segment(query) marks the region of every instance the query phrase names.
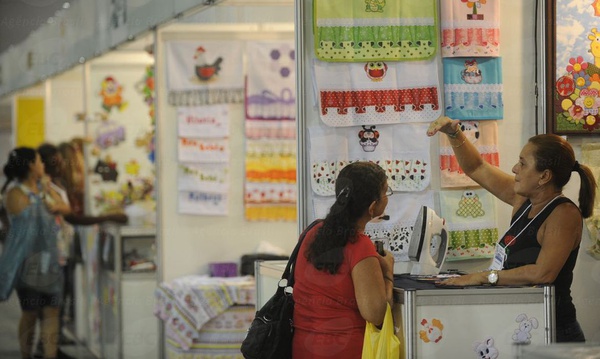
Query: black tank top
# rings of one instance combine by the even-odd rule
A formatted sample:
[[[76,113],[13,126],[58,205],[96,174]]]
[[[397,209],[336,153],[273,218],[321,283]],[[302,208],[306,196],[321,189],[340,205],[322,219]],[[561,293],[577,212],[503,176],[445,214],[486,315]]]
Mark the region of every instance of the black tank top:
[[[549,205],[527,226],[527,225],[531,220],[528,216],[530,210],[529,205],[532,203],[528,200],[523,204],[511,219],[511,224],[514,224],[499,242],[505,247],[507,243],[510,244],[506,247],[507,257],[502,269],[510,269],[526,265],[535,263],[539,254],[541,247],[537,240],[537,232],[546,219],[550,214],[559,204],[566,203],[570,203],[575,204],[571,200],[565,197],[559,197]],[[556,302],[556,325],[559,327],[563,326],[576,320],[576,312],[570,292],[570,288],[573,278],[573,270],[575,266],[579,249],[579,245],[570,253],[566,262],[554,282]],[[526,230],[515,239],[514,238],[526,226]],[[515,223],[517,219],[524,212],[526,213]]]

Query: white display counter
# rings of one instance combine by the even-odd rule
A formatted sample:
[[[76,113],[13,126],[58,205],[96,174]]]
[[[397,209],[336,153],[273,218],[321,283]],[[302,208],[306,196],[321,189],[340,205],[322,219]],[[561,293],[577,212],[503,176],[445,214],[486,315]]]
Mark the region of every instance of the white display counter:
[[[487,286],[449,289],[436,287],[430,283],[417,282],[410,279],[396,276],[395,282],[393,311],[396,333],[401,340],[404,350],[402,358],[463,358],[478,357],[478,351],[496,353],[501,357],[514,357],[517,352],[530,345],[543,345],[551,343],[554,337],[554,290],[553,286],[535,287],[493,287]],[[259,309],[275,292],[277,285],[285,268],[286,261],[257,261],[256,266],[257,305]]]

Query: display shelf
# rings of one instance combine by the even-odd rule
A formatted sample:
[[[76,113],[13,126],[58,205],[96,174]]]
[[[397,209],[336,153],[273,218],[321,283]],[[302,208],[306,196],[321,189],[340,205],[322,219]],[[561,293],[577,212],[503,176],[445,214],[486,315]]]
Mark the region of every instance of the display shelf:
[[[111,223],[100,226],[98,235],[100,252],[99,294],[100,302],[101,328],[102,336],[101,341],[102,357],[108,359],[116,359],[136,357],[153,358],[158,358],[159,327],[158,320],[154,317],[152,304],[153,292],[157,285],[155,238],[155,228],[143,226],[121,226]],[[136,270],[131,270],[135,266],[142,269]]]

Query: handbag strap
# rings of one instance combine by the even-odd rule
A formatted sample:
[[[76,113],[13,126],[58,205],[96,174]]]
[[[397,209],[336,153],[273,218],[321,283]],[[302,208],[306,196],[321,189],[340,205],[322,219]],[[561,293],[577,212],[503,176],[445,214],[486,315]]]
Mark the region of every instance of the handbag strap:
[[[294,281],[294,269],[297,256],[303,241],[307,233],[315,226],[323,220],[317,219],[310,224],[301,234],[295,247],[289,259],[285,269],[282,275],[281,279],[286,279],[287,281],[286,287],[293,287]]]

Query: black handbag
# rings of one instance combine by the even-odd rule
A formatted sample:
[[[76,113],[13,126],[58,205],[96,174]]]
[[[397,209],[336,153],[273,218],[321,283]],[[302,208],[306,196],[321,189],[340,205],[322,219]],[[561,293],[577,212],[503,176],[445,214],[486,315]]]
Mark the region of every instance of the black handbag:
[[[301,235],[295,248],[292,253],[280,280],[275,294],[257,311],[254,319],[251,324],[246,337],[242,343],[241,348],[241,352],[246,359],[286,359],[291,358],[292,353],[293,325],[293,319],[294,303],[292,294],[292,290],[294,282],[294,267],[297,255],[306,233],[321,220],[316,220],[307,227]]]

